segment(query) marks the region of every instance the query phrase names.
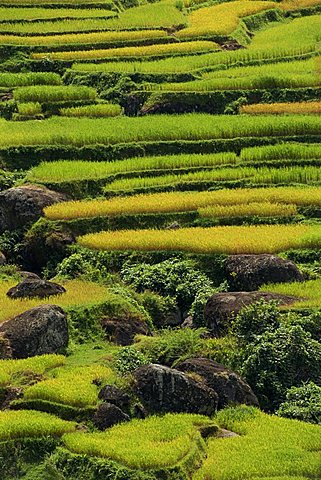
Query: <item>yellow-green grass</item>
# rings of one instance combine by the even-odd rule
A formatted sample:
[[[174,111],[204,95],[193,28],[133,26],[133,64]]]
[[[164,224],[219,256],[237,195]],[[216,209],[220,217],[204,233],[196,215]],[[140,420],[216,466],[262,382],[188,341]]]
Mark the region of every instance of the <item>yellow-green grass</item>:
[[[117,425],[101,433],[77,433],[64,435],[63,440],[66,447],[72,452],[111,459],[132,468],[144,470],[171,467],[185,458],[197,444],[204,445],[199,431],[200,427],[215,425],[209,418],[198,415],[186,414],[167,414],[162,417],[151,416],[143,420],[134,420],[122,425]]]
[[[123,61],[95,64],[87,64],[75,63],[71,69],[83,71],[96,71],[130,73],[153,73],[157,74],[194,72],[204,69],[225,69],[240,64],[245,65],[255,61],[263,61],[268,62],[290,60],[297,56],[311,54],[320,50],[319,46],[320,38],[320,14],[296,19],[287,23],[276,23],[256,33],[250,45],[245,49],[227,52],[219,52],[181,58],[171,58],[154,61]]]
[[[120,105],[115,104],[101,103],[102,104],[88,105],[84,106],[76,107],[63,108],[59,110],[60,115],[70,117],[88,117],[92,118],[109,117],[113,117],[118,116],[122,114],[122,109]]]
[[[116,374],[108,367],[99,365],[77,367],[61,368],[56,369],[53,373],[53,377],[39,382],[27,388],[24,393],[24,400],[44,400],[80,408],[97,405],[98,399],[98,395],[100,387],[97,385],[114,383],[116,379]]]
[[[138,189],[151,189],[160,187],[164,188],[178,186],[185,184],[198,183],[206,183],[230,181],[241,180],[246,180],[254,184],[276,184],[285,184],[298,183],[302,184],[317,183],[321,182],[321,171],[320,167],[312,166],[288,166],[280,168],[273,168],[263,167],[259,168],[238,166],[237,168],[222,168],[202,170],[194,172],[171,174],[159,176],[143,177],[123,178],[112,181],[104,187],[104,192],[108,193],[113,192],[132,192]]]
[[[74,422],[66,421],[47,413],[39,412],[30,410],[26,411],[22,410],[16,411],[5,410],[0,412],[0,441],[6,441],[14,439],[20,439],[28,437],[46,437],[48,436],[59,437],[68,432],[73,432],[76,428],[76,423]]]
[[[242,1],[234,1],[197,9],[193,11],[188,18],[189,26],[186,28],[177,32],[176,36],[179,38],[186,38],[198,36],[223,35],[227,35],[233,32],[238,26],[242,17],[252,15],[262,11],[277,7],[277,3],[268,1],[250,1],[244,0]]]
[[[19,87],[23,86],[44,85],[61,85],[62,81],[61,76],[57,74],[52,72],[32,72],[28,73],[0,73],[0,87]]]
[[[158,44],[154,45],[138,46],[92,50],[74,51],[48,52],[44,53],[36,53],[32,54],[32,58],[37,59],[41,59],[49,57],[54,60],[82,60],[101,59],[119,57],[140,57],[172,55],[181,54],[190,54],[208,51],[214,51],[218,49],[218,45],[211,41],[189,41],[189,42]]]
[[[286,114],[321,114],[321,102],[313,101],[309,102],[303,102],[283,103],[263,104],[259,104],[245,105],[240,108],[240,113],[256,115],[277,114],[275,115]]]
[[[50,303],[58,305],[64,308],[67,308],[79,305],[93,305],[103,303],[108,297],[109,293],[107,289],[101,285],[90,282],[78,280],[73,280],[62,283],[66,289],[66,293],[56,296],[50,297]],[[0,315],[0,323],[22,313],[27,310],[44,304],[48,304],[48,299],[12,299],[6,296],[8,290],[18,282],[10,280],[0,282],[0,302],[1,306]]]
[[[99,180],[115,174],[129,174],[133,172],[140,172],[160,170],[171,170],[183,168],[195,168],[235,164],[237,160],[236,154],[232,152],[224,152],[216,154],[187,154],[147,157],[138,157],[130,159],[110,162],[70,161],[43,162],[37,166],[33,167],[27,174],[28,181],[49,182],[75,181],[84,180]]]
[[[1,0],[0,5],[7,6],[7,5],[15,7],[16,6],[22,6],[33,7],[38,5],[40,6],[49,4],[50,5],[54,4],[56,6],[70,4],[71,8],[75,5],[79,4],[79,0]],[[97,4],[101,5],[104,2],[97,0],[84,0],[80,3],[90,6]],[[108,6],[110,6],[110,2],[109,4]]]
[[[228,206],[217,205],[203,208],[198,210],[200,216],[207,218],[219,217],[220,218],[226,218],[244,216],[274,217],[289,217],[297,214],[297,207],[294,205],[282,204],[266,202],[258,203],[243,204]]]
[[[303,282],[297,282],[281,284],[271,284],[265,285],[260,288],[263,291],[269,291],[303,298],[303,301],[297,302],[286,308],[304,309],[305,308],[320,308],[321,302],[321,279],[317,279],[315,280],[310,280]]]
[[[208,455],[202,466],[193,476],[193,480],[250,480],[268,478],[278,479],[307,478],[318,478],[320,474],[321,427],[294,420],[285,419],[269,415],[249,407],[242,406],[234,409],[230,408],[221,411],[215,419],[221,427],[239,434],[239,436],[228,438],[211,438],[208,443]]]
[[[0,31],[5,33],[20,34],[37,34],[41,35],[49,33],[59,33],[89,31],[96,31],[111,30],[116,31],[139,28],[146,29],[163,28],[186,24],[186,17],[174,6],[173,2],[163,1],[162,2],[147,4],[125,10],[117,15],[116,12],[105,10],[92,9],[88,10],[82,9],[83,15],[75,13],[79,9],[62,9],[65,14],[59,13],[61,9],[29,9],[28,8],[25,19],[20,12],[20,22],[18,24],[19,15],[14,15],[13,9],[1,9],[0,10],[4,10],[2,18],[8,21],[0,24]],[[25,21],[33,19],[48,20],[35,22]],[[49,22],[52,17],[55,21]],[[10,24],[10,20],[15,22]],[[92,11],[94,15],[90,15]],[[112,19],[109,17],[116,17]]]
[[[304,8],[312,7],[321,5],[320,4],[320,0],[284,0],[278,5],[284,10],[289,11],[296,10]]]
[[[18,103],[17,108],[18,106],[18,113],[23,116],[31,116],[38,115],[42,113],[42,107],[40,103],[38,102],[28,102],[24,103]]]
[[[300,159],[305,160],[321,159],[321,144],[310,144],[288,143],[283,143],[281,144],[264,146],[260,147],[253,147],[242,149],[240,156],[241,162],[246,162],[282,160],[296,160]]]
[[[87,100],[95,100],[97,93],[95,89],[87,86],[42,86],[37,85],[33,86],[20,87],[14,90],[14,99],[20,102],[55,102],[64,101]]]
[[[321,187],[271,187],[269,188],[257,188],[229,189],[206,192],[172,192],[121,197],[117,197],[106,200],[101,199],[66,202],[50,206],[45,208],[45,216],[51,220],[71,220],[79,218],[88,218],[100,216],[114,216],[125,214],[164,213],[175,212],[194,211],[206,206],[219,205],[224,206],[263,202],[291,204],[299,206],[321,206]]]
[[[242,226],[223,226],[207,228],[184,228],[177,230],[129,230],[109,231],[85,235],[78,238],[78,243],[83,246],[92,249],[111,251],[183,251],[212,254],[216,253],[235,254],[247,254],[278,253],[294,248],[321,248],[321,225],[313,225],[297,224],[299,225],[274,225]]]
[[[230,139],[242,137],[257,137],[268,136],[272,137],[320,135],[321,129],[320,122],[316,115],[258,116],[246,116],[195,114],[183,114],[181,115],[157,115],[138,117],[126,117],[122,116],[106,119],[71,118],[63,117],[52,117],[42,122],[37,121],[23,122],[10,122],[0,118],[0,126],[2,134],[0,138],[0,145],[4,147],[9,146],[30,145],[67,145],[80,146],[96,144],[105,145],[132,142],[187,140],[191,141],[221,139]]]
[[[26,372],[30,372],[37,375],[42,375],[49,370],[55,368],[59,367],[65,364],[66,358],[62,355],[49,354],[45,355],[37,356],[25,359],[9,360],[0,360],[0,386],[4,386],[10,383],[16,376],[18,377]]]
[[[11,8],[13,7],[0,7],[0,13],[1,23],[5,22],[28,21],[33,21],[57,19],[86,18],[108,18],[117,15],[117,12],[105,9],[92,8],[88,9],[80,8],[43,8],[37,7],[33,8],[31,7],[27,8],[19,7]]]
[[[147,39],[154,39],[164,38],[164,32],[160,30],[136,30],[131,31],[108,31],[85,33],[72,33],[57,35],[46,35],[24,36],[5,34],[0,35],[0,43],[6,45],[16,45],[31,46],[54,47],[61,46],[65,48],[78,44],[87,44],[85,45],[108,43],[124,43],[132,41],[139,41]],[[41,54],[41,58],[43,58],[43,54]]]

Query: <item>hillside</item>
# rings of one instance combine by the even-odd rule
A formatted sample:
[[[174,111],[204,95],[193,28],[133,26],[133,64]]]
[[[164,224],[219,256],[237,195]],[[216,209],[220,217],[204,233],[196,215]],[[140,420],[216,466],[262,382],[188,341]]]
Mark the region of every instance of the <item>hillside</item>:
[[[321,476],[321,0],[0,0],[0,480],[312,480]]]

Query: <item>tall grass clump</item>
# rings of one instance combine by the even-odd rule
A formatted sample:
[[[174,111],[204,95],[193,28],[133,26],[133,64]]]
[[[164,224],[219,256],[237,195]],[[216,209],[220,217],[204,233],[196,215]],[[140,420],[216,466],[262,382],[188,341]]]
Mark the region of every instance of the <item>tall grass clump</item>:
[[[218,45],[211,41],[203,41],[195,41],[176,43],[158,44],[152,45],[138,46],[91,50],[73,51],[50,52],[42,53],[35,53],[31,56],[36,59],[40,59],[49,57],[54,60],[83,60],[115,58],[116,57],[139,57],[177,55],[182,55],[214,50],[218,50]]]
[[[103,383],[114,383],[116,376],[114,372],[109,368],[101,365],[92,365],[90,366],[74,367],[57,369],[53,372],[54,378],[50,378],[39,382],[27,388],[24,393],[24,399],[29,400],[35,400],[33,399],[44,400],[64,404],[79,408],[96,405],[98,401],[99,386]]]
[[[310,308],[317,308],[319,309],[321,301],[321,282],[320,278],[315,280],[309,280],[302,282],[297,282],[281,284],[271,284],[265,285],[260,288],[263,291],[269,291],[282,294],[294,296],[303,299],[302,301],[292,304],[289,308],[299,309]]]
[[[38,115],[42,113],[42,108],[40,103],[38,102],[29,102],[25,103],[18,103],[18,111],[19,115],[27,117],[32,117],[36,115]]]
[[[292,216],[297,214],[297,209],[295,205],[280,204],[267,202],[261,203],[254,203],[225,206],[220,205],[207,207],[198,210],[200,216],[207,218],[217,217],[222,218],[226,218],[244,216],[273,217],[285,217]]]
[[[28,87],[20,87],[14,90],[14,99],[20,102],[56,102],[63,101],[86,100],[95,100],[97,94],[95,89],[87,86],[32,86]]]
[[[88,234],[78,238],[78,243],[86,248],[110,251],[185,251],[199,253],[249,254],[278,253],[291,249],[310,248],[321,248],[321,227],[317,225],[300,225],[274,225],[242,226],[225,226],[206,228],[184,228],[177,230],[129,230],[109,231],[92,234]]]
[[[279,479],[302,478],[317,478],[320,470],[321,427],[294,420],[285,419],[266,414],[250,407],[241,406],[234,408],[227,408],[218,413],[215,419],[222,428],[235,432],[238,436],[230,438],[211,438],[208,443],[208,455],[201,468],[193,475],[193,480],[230,480],[268,478]]]
[[[143,420],[134,420],[122,425],[117,425],[100,433],[83,433],[67,434],[63,438],[64,445],[72,452],[112,459],[131,468],[144,470],[164,468],[172,466],[185,458],[194,446],[194,449],[198,444],[204,445],[198,429],[215,424],[208,418],[200,415],[184,414],[167,414],[162,417],[151,416]]]
[[[6,441],[16,439],[20,439],[28,437],[45,437],[49,436],[59,437],[68,432],[73,432],[76,428],[76,424],[77,423],[63,420],[55,416],[46,413],[29,410],[27,411],[22,410],[16,411],[5,410],[0,412],[0,441]]]
[[[94,118],[109,117],[113,117],[118,116],[122,114],[122,109],[120,105],[114,104],[100,103],[102,104],[88,105],[79,107],[75,107],[63,108],[59,110],[60,115],[70,117],[87,117]]]
[[[3,87],[9,87],[9,88],[25,86],[44,85],[61,85],[62,81],[61,76],[57,74],[52,72],[31,72],[29,73],[0,73],[0,86]]]
[[[80,218],[88,218],[100,216],[115,216],[125,214],[162,213],[192,211],[215,205],[229,206],[234,205],[266,202],[288,204],[300,206],[321,206],[321,187],[271,187],[269,188],[258,188],[224,189],[215,191],[193,192],[173,192],[139,195],[128,197],[117,197],[106,200],[98,199],[66,202],[50,206],[44,209],[45,216],[51,220],[70,220]]]
[[[9,360],[0,360],[0,387],[8,384],[16,377],[23,376],[24,372],[31,372],[37,375],[42,375],[46,372],[54,368],[59,367],[65,364],[65,357],[62,355],[49,354],[45,355],[37,356],[25,359]]]
[[[275,145],[270,145],[259,147],[253,147],[242,149],[240,156],[241,162],[254,162],[261,161],[259,162],[278,160],[300,160],[298,159],[306,160],[321,159],[321,144],[310,144],[288,143],[282,143]]]
[[[237,163],[237,155],[233,152],[224,152],[215,154],[186,154],[150,157],[148,156],[110,162],[70,161],[43,162],[30,170],[27,174],[27,179],[31,181],[48,182],[74,181],[95,179],[99,180],[115,174],[124,175],[135,172],[139,173],[153,171],[209,167],[223,165],[231,165]]]
[[[30,7],[26,8],[20,7],[6,7],[2,6],[0,9],[0,16],[7,22],[15,22],[19,21],[24,22],[29,21],[52,20],[56,19],[89,18],[109,18],[117,15],[117,12],[105,9],[97,8],[92,8],[88,9],[82,8],[52,8]]]

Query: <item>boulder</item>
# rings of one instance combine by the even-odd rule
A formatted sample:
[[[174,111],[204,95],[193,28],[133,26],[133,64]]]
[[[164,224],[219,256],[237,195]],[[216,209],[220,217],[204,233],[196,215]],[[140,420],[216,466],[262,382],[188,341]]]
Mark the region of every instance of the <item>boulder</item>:
[[[103,317],[100,322],[106,334],[107,338],[111,341],[123,346],[130,345],[133,343],[135,335],[140,334],[145,335],[149,335],[149,329],[145,322],[138,318],[133,317],[129,317],[125,319],[121,319],[107,317]]]
[[[113,404],[120,408],[125,408],[129,407],[130,399],[129,395],[117,387],[113,385],[105,385],[100,391],[98,397],[101,400],[105,402]]]
[[[104,430],[116,424],[130,420],[130,417],[126,414],[117,406],[111,403],[102,403],[97,409],[93,418],[93,422],[96,427],[100,430]]]
[[[59,295],[66,292],[64,287],[56,283],[47,281],[38,278],[26,278],[21,282],[17,285],[9,289],[7,296],[13,299],[22,298],[47,298],[53,295]]]
[[[208,300],[205,307],[204,316],[206,325],[212,335],[218,337],[226,334],[233,318],[239,313],[242,308],[258,301],[262,299],[267,302],[276,301],[281,305],[289,305],[301,299],[296,297],[274,293],[257,291],[255,292],[228,292],[213,294]]]
[[[258,407],[259,405],[258,399],[246,381],[233,371],[214,361],[206,358],[193,358],[179,362],[176,366],[177,369],[184,372],[191,372],[200,376],[206,385],[216,391],[218,398],[218,409],[223,408],[228,405],[242,404],[255,406]]]
[[[216,392],[211,388],[189,376],[175,369],[156,364],[150,364],[141,367],[133,372],[135,392],[149,413],[181,412],[211,415],[216,411],[218,400]]]
[[[11,188],[0,193],[0,233],[6,230],[12,230],[24,226],[37,220],[43,214],[43,208],[53,204],[67,199],[66,195],[35,185],[25,185],[23,186]]]
[[[26,271],[18,271],[19,275],[21,276],[23,280],[30,279],[34,279],[41,280],[41,278],[36,274],[32,272]]]
[[[67,347],[69,338],[68,333],[68,326],[66,314],[61,307],[54,305],[43,305],[31,309],[5,322],[0,325],[0,333],[4,338],[8,339],[10,347],[12,351],[12,357],[16,359],[21,358],[25,358],[37,355],[57,353],[62,349]]]
[[[9,340],[2,334],[0,334],[0,360],[9,359],[13,358],[12,357],[12,351],[11,349]]]
[[[296,266],[292,261],[283,259],[279,256],[268,254],[262,254],[260,255],[231,255],[226,260],[225,266],[227,279],[231,290],[236,291],[254,291],[264,284],[271,283],[279,283],[286,282],[303,281],[304,277]]]
[[[6,259],[5,255],[1,252],[0,253],[0,266],[2,266],[6,264]]]

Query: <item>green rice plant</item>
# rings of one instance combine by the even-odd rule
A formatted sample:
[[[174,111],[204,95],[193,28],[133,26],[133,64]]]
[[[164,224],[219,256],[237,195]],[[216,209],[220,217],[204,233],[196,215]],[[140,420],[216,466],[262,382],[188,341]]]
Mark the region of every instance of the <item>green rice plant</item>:
[[[116,379],[116,374],[108,367],[97,365],[73,367],[58,368],[53,373],[53,377],[36,383],[25,390],[24,395],[24,400],[44,400],[68,405],[80,408],[97,405],[98,399],[98,394],[100,389],[99,385],[103,383],[114,383]]]
[[[256,115],[259,114],[278,114],[276,115],[285,114],[321,114],[321,102],[314,101],[316,102],[302,102],[284,103],[262,104],[245,105],[240,108],[240,113]],[[318,85],[320,82],[318,79]]]
[[[42,108],[40,103],[38,102],[30,102],[26,103],[18,103],[18,112],[21,116],[30,117],[41,114],[42,112]]]
[[[0,4],[4,6],[33,6],[37,5],[41,6],[46,4],[58,6],[61,4],[65,6],[67,4],[73,6],[79,4],[79,0],[23,0],[1,0]],[[81,0],[81,3],[90,6],[97,4],[101,7],[102,2],[97,0]],[[110,7],[110,4],[107,5]]]
[[[193,480],[234,480],[245,479],[252,480],[273,478],[281,480],[307,478],[318,478],[320,470],[321,427],[294,420],[286,419],[264,413],[250,407],[242,406],[241,407],[225,409],[218,413],[215,419],[221,427],[234,432],[239,435],[229,438],[211,438],[208,443],[208,455],[202,466],[193,476]]]
[[[233,1],[194,10],[190,14],[188,18],[189,24],[187,28],[181,30],[176,34],[178,38],[188,38],[198,36],[227,35],[233,32],[238,27],[241,18],[258,13],[262,11],[277,7],[276,2],[262,1]]]
[[[64,308],[68,308],[79,305],[93,305],[102,303],[110,298],[110,294],[106,287],[90,282],[78,280],[71,280],[63,284],[66,289],[66,292],[58,296],[51,297],[51,302]],[[48,303],[48,299],[17,299],[19,300],[10,299],[6,294],[9,289],[17,283],[17,282],[13,280],[0,282],[0,301],[1,305],[0,318],[0,323],[18,315],[29,309]]]
[[[78,71],[99,71],[108,72],[157,74],[195,72],[207,69],[224,71],[229,68],[238,65],[246,65],[255,62],[271,62],[289,60],[294,57],[308,55],[319,50],[318,42],[320,42],[320,14],[296,19],[290,22],[272,24],[256,34],[248,48],[227,52],[219,52],[181,58],[171,58],[152,61],[115,62],[96,64],[85,64],[75,63],[71,68]]]
[[[93,8],[88,9],[80,8],[42,8],[36,7],[34,8],[30,7],[26,8],[20,7],[0,7],[0,12],[1,24],[8,22],[13,22],[22,21],[20,22],[60,19],[67,19],[78,18],[82,19],[87,18],[109,18],[117,15],[117,12],[105,9]]]
[[[107,178],[111,175],[117,174],[125,176],[134,172],[139,172],[196,168],[235,164],[237,160],[236,154],[232,152],[224,152],[215,154],[188,154],[148,157],[138,157],[130,159],[110,162],[70,161],[43,162],[30,170],[27,174],[27,180],[47,183],[67,181],[96,180]]]
[[[321,3],[320,2],[319,0],[282,0],[280,3],[280,8],[284,9],[282,10],[290,11],[307,8],[310,7],[317,6]]]
[[[233,254],[246,254],[279,253],[290,249],[311,248],[321,248],[321,225],[298,225],[273,225],[239,226],[223,226],[207,228],[184,228],[177,230],[129,230],[109,231],[85,235],[78,238],[78,243],[86,248],[111,251],[182,251],[212,254],[216,253]]]
[[[0,412],[0,441],[6,441],[15,439],[19,439],[27,437],[45,437],[49,436],[59,437],[68,432],[73,432],[76,428],[76,423],[74,422],[66,421],[47,413],[39,412],[30,410],[26,411],[22,410],[16,411],[5,410]]]
[[[277,137],[285,136],[320,135],[321,130],[319,120],[315,115],[263,116],[246,116],[195,114],[184,114],[180,115],[157,115],[138,117],[118,117],[107,119],[70,118],[62,117],[52,117],[42,122],[35,121],[25,122],[9,122],[0,118],[0,125],[2,133],[0,140],[0,146],[4,147],[24,145],[69,145],[78,146],[100,144],[110,145],[119,143],[185,140],[193,141],[200,140],[225,139],[240,137],[260,137],[264,136]],[[18,99],[22,101],[38,101],[38,96],[32,89]],[[71,99],[73,88],[76,96],[86,87],[73,87],[58,87],[67,89],[65,95]],[[48,86],[43,93],[43,98],[54,100],[54,96],[49,94],[50,90]],[[88,93],[93,90],[89,89]]]
[[[158,3],[149,3],[120,12],[116,18],[116,12],[94,9],[86,10],[82,9],[83,15],[75,15],[71,9],[63,9],[65,15],[52,13],[52,9],[48,9],[51,14],[44,14],[44,9],[34,9],[33,16],[39,20],[43,19],[48,21],[29,22],[32,17],[27,10],[27,23],[22,15],[21,22],[17,23],[17,18],[6,8],[4,14],[9,13],[9,18],[5,16],[1,17],[7,19],[6,23],[1,22],[0,29],[1,33],[22,34],[36,34],[41,35],[51,33],[60,33],[88,31],[98,31],[109,30],[116,31],[140,28],[139,29],[169,28],[175,25],[177,26],[186,24],[186,16],[176,8],[173,2],[166,1],[162,1]],[[49,21],[53,17],[55,21]],[[10,24],[10,20],[15,22]],[[94,14],[90,15],[93,10]]]
[[[189,41],[191,42],[172,43],[138,46],[132,46],[125,47],[94,50],[69,51],[38,53],[32,54],[32,58],[37,59],[50,58],[54,60],[82,60],[101,59],[119,57],[135,57],[158,56],[191,54],[200,52],[218,50],[218,45],[211,41]]]
[[[321,144],[310,144],[288,143],[277,144],[277,145],[257,147],[253,147],[242,149],[240,156],[241,162],[261,162],[275,160],[294,160],[303,159],[301,160],[317,159],[321,158]]]
[[[63,108],[59,110],[60,115],[70,117],[88,117],[92,118],[107,117],[113,117],[118,116],[122,114],[122,109],[120,105],[116,104],[100,103],[102,104],[88,105],[79,107],[75,107]]]
[[[45,216],[51,220],[70,220],[80,218],[88,218],[102,216],[112,216],[125,214],[161,213],[194,211],[208,206],[217,205],[227,206],[245,204],[266,202],[288,204],[300,206],[321,206],[321,187],[272,187],[270,188],[247,188],[197,192],[172,192],[138,195],[127,197],[117,197],[106,200],[101,199],[77,201],[71,201],[53,205],[44,209]]]
[[[24,36],[6,34],[0,36],[1,43],[5,45],[33,46],[52,47],[73,48],[75,44],[87,45],[107,43],[122,43],[139,41],[143,41],[147,39],[164,39],[164,32],[160,30],[145,30],[137,31],[107,31],[84,33],[69,33],[58,35],[46,35]],[[50,55],[50,59],[55,54],[45,54],[34,54],[34,58],[46,58]]]
[[[39,103],[48,102],[70,101],[81,100],[95,100],[97,94],[96,90],[90,87],[84,86],[40,86],[36,86],[20,87],[14,90],[14,99],[20,102],[41,102]]]
[[[0,87],[19,87],[23,86],[44,85],[61,85],[62,81],[61,76],[57,74],[52,72],[32,72],[28,73],[0,73]]]
[[[291,205],[266,202],[258,203],[252,203],[227,206],[217,205],[203,208],[198,210],[200,216],[207,218],[219,217],[220,218],[226,218],[244,216],[275,217],[289,217],[297,214],[297,208],[295,205]]]
[[[25,359],[9,360],[0,360],[0,386],[4,386],[10,383],[16,376],[18,377],[24,374],[24,372],[31,372],[36,375],[42,375],[49,370],[59,367],[65,364],[66,358],[62,355],[50,354],[46,355],[37,356]]]
[[[319,309],[321,302],[321,282],[320,278],[315,280],[310,280],[302,282],[285,283],[275,284],[270,284],[262,286],[259,290],[272,292],[294,296],[303,299],[302,301],[296,302],[290,306],[288,306],[285,308],[296,309],[315,308]]]
[[[143,420],[134,420],[122,425],[116,425],[104,432],[98,433],[77,433],[64,435],[63,441],[66,447],[73,452],[88,455],[112,459],[123,465],[136,469],[156,469],[170,467],[181,461],[198,445],[204,449],[204,444],[199,431],[201,427],[214,426],[213,422],[207,417],[189,414],[167,414],[163,417],[151,416]]]
[[[194,172],[171,174],[160,176],[124,178],[118,179],[110,182],[104,188],[104,193],[117,192],[133,192],[136,190],[171,187],[194,183],[206,183],[242,180],[247,180],[254,184],[277,184],[295,183],[308,184],[311,182],[317,183],[321,181],[321,172],[319,167],[311,166],[291,166],[280,168],[272,168],[264,167],[259,168],[238,166],[237,168],[222,168],[202,170]]]

